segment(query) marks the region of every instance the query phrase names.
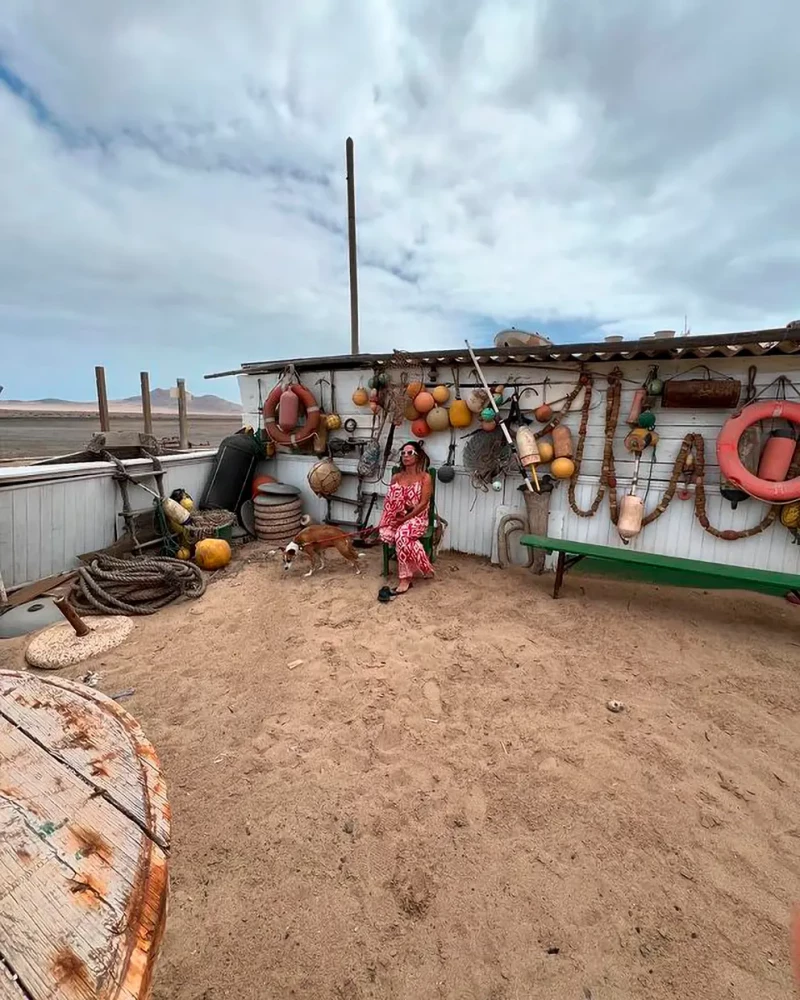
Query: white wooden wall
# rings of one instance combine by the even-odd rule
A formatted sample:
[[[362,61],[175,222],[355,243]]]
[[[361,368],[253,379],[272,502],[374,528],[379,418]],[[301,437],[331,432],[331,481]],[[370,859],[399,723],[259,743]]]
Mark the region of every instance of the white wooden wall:
[[[102,548],[114,542],[124,527],[118,515],[122,507],[119,489],[112,478],[114,467],[108,463],[81,463],[72,465],[16,467],[0,470],[0,571],[7,589],[73,569],[79,554]],[[166,472],[164,479],[166,493],[182,487],[199,499],[215,454],[212,450],[187,455],[163,457],[162,462]],[[138,509],[150,505],[149,495],[130,485],[131,503]],[[124,463],[130,471],[140,471],[151,466],[147,460],[136,459]]]
[[[800,572],[800,546],[792,545],[789,533],[777,523],[755,538],[730,542],[719,540],[702,530],[694,515],[693,500],[681,501],[676,497],[665,514],[633,540],[629,548],[727,564],[753,566],[787,572]],[[707,513],[715,527],[740,529],[757,523],[765,513],[765,505],[749,498],[734,512],[720,496],[715,444],[719,429],[731,413],[727,411],[662,409],[656,408],[659,443],[646,505],[648,511],[655,507],[669,479],[680,444],[687,432],[701,432],[705,440]],[[461,552],[490,556],[496,509],[501,505],[523,508],[519,477],[508,477],[500,493],[476,491],[460,464],[464,442],[458,431],[455,482],[437,485],[437,507],[450,524],[445,546]],[[603,452],[606,384],[602,376],[618,365],[623,371],[622,407],[615,445],[619,497],[630,487],[634,462],[622,443],[628,429],[625,421],[635,390],[642,384],[650,367],[648,362],[595,363],[588,367],[596,374],[589,427],[577,496],[580,507],[588,507],[598,485]],[[604,501],[594,518],[578,518],[568,507],[566,482],[552,493],[549,535],[613,546],[622,546]],[[764,388],[782,373],[800,384],[800,359],[778,358],[711,359],[708,364],[713,371],[739,378],[745,386],[749,365],[757,366],[756,389]],[[575,383],[577,368],[493,366],[484,370],[490,383],[540,382],[549,377],[548,402],[565,395]],[[368,408],[355,408],[350,397],[360,382],[364,385],[371,371],[335,372],[336,410],[343,419],[353,416],[359,423],[358,435],[369,436],[373,416]],[[306,476],[315,459],[281,451],[276,466],[278,479],[303,487],[307,511],[317,518],[324,514],[324,504],[307,489]],[[259,402],[266,398],[276,382],[276,375],[246,375],[239,378],[245,422],[259,426]],[[430,435],[424,443],[435,467],[444,463],[448,453],[449,431]],[[330,388],[317,380],[330,377],[329,371],[303,373],[302,379],[330,409]],[[663,379],[689,371],[697,361],[661,362],[658,376]],[[566,421],[577,441],[582,394],[578,396]],[[645,495],[651,459],[648,452],[641,464],[639,495]],[[532,408],[542,401],[540,385],[538,397],[527,392],[522,405]],[[464,367],[459,374],[462,385],[474,383],[477,377]],[[341,492],[355,496],[355,477],[347,477]],[[396,431],[397,446],[411,435],[408,424]],[[343,471],[355,469],[355,460],[336,460]],[[441,368],[438,375],[445,384],[453,382],[449,369]],[[344,508],[336,516],[352,518],[352,512]],[[385,484],[374,488],[385,493]],[[690,377],[703,377],[699,370]]]

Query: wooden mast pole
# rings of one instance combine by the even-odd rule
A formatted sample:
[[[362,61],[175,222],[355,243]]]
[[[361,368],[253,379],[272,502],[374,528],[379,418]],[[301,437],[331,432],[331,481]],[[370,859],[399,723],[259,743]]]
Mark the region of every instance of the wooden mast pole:
[[[350,298],[351,339],[351,354],[355,355],[359,354],[359,320],[357,266],[356,224],[355,203],[354,162],[354,146],[352,138],[348,137],[346,141],[347,201]]]

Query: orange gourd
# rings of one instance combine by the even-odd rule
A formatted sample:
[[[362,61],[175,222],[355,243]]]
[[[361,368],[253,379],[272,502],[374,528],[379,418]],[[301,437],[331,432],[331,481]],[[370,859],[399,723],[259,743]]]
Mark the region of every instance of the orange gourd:
[[[411,424],[411,432],[415,438],[422,438],[427,436],[431,433],[431,429],[428,424],[426,419],[424,417],[420,417]]]
[[[230,545],[226,540],[218,538],[207,538],[199,541],[195,547],[195,561],[200,568],[206,570],[215,570],[225,567],[230,561],[232,555]]]
[[[412,422],[421,416],[414,406],[412,401],[409,400],[405,407],[404,414],[406,421]]]
[[[415,396],[413,401],[415,409],[421,414],[426,414],[434,408],[435,404],[435,400],[432,394],[423,390]]]
[[[574,462],[569,458],[565,457],[561,457],[554,460],[551,465],[550,470],[554,478],[559,479],[566,479],[571,478],[575,470]]]

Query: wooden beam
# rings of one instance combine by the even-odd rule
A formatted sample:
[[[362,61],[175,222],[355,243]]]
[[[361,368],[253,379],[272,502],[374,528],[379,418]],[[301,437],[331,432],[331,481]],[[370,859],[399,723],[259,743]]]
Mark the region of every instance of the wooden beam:
[[[140,373],[140,378],[143,418],[144,420],[144,433],[152,436],[153,432],[150,388],[149,377],[149,372],[144,371]]]
[[[101,431],[106,431],[110,430],[109,410],[104,367],[100,366],[95,367],[96,384],[100,424]]]
[[[188,422],[185,380],[180,378],[177,381],[178,403],[179,435],[179,445],[181,450],[187,450],[189,446],[188,443]]]

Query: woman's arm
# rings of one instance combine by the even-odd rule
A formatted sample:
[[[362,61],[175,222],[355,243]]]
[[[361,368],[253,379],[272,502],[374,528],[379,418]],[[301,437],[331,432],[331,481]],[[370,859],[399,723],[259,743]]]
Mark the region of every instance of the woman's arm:
[[[416,505],[400,519],[400,523],[410,520],[418,516],[427,510],[431,500],[432,488],[431,480],[429,475],[425,474],[422,484],[421,496],[418,504]]]

